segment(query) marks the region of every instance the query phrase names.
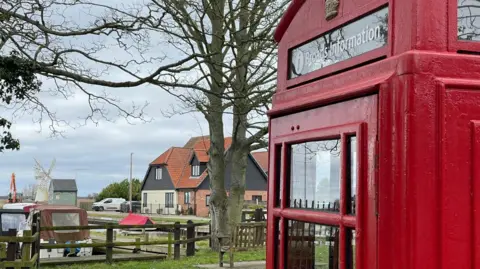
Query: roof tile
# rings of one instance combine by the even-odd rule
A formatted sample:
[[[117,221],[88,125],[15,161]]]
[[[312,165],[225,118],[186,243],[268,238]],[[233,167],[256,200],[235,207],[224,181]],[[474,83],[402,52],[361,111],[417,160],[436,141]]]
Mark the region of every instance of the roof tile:
[[[169,173],[174,184],[175,188],[197,188],[208,175],[207,169],[198,177],[191,177],[191,169],[189,163],[194,153],[196,155],[200,162],[208,162],[209,158],[208,153],[211,144],[208,136],[202,136],[200,137],[193,137],[186,143],[184,147],[172,147],[166,151],[149,164],[152,165],[165,165]],[[229,148],[232,142],[232,137],[227,137],[224,142],[225,150]]]
[[[259,152],[252,152],[252,155],[257,162],[264,171],[267,172],[268,170],[268,152],[266,151],[261,151]]]
[[[151,165],[166,165],[167,171],[168,171],[173,182],[177,181],[181,175],[184,167],[188,162],[191,157],[191,149],[188,149],[176,147],[173,147],[168,150],[162,154],[151,163]]]

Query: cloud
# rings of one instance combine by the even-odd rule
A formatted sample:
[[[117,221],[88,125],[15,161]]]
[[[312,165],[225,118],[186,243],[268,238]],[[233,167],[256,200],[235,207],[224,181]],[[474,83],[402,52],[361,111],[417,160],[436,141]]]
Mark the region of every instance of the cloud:
[[[11,173],[16,173],[17,190],[21,190],[24,186],[34,183],[34,157],[48,169],[51,161],[55,158],[57,162],[52,174],[54,178],[76,178],[80,195],[86,195],[93,192],[98,192],[109,183],[122,180],[129,176],[130,153],[133,152],[133,176],[142,179],[150,162],[171,146],[182,146],[191,136],[208,135],[208,125],[201,114],[176,115],[170,118],[163,117],[161,111],[180,104],[175,98],[159,88],[154,86],[145,85],[140,87],[124,89],[109,89],[93,86],[87,86],[89,90],[96,92],[106,91],[121,100],[119,104],[128,110],[132,103],[140,105],[148,102],[147,115],[155,120],[149,123],[132,125],[117,116],[118,111],[109,106],[109,117],[114,122],[102,121],[97,126],[91,123],[79,128],[57,127],[65,132],[63,137],[50,137],[49,122],[45,118],[40,126],[32,121],[39,119],[39,114],[25,113],[14,118],[12,132],[21,142],[21,151],[0,153],[0,196],[8,193]],[[71,95],[67,100],[61,95],[53,95],[48,90],[56,90],[56,85],[53,80],[45,80],[39,98],[59,119],[68,121],[74,125],[81,123],[89,111],[86,95],[77,90],[71,90]],[[185,57],[175,49],[164,47],[151,47],[146,54],[147,58],[168,55],[167,62]],[[103,52],[105,56],[120,62],[139,56],[133,51],[131,55],[119,49],[112,49]],[[100,78],[118,81],[132,80],[131,76],[112,69]],[[83,13],[71,10],[63,15],[81,25],[83,17]],[[91,43],[95,37],[68,39],[69,44],[81,46]],[[155,69],[157,64],[166,64],[153,62],[142,67],[142,74]],[[225,134],[229,136],[231,127],[231,116],[225,115]],[[5,110],[0,104],[0,117],[12,118],[12,110]],[[124,0],[120,1],[109,0],[110,3],[139,3],[142,1]],[[103,69],[88,62],[85,66],[99,72]],[[151,44],[160,44],[162,37],[152,37]]]
[[[21,150],[17,152],[6,152],[0,155],[0,193],[8,193],[10,175],[14,172],[17,177],[17,189],[21,190],[23,186],[34,183],[34,174],[33,169],[35,157],[47,170],[54,157],[57,162],[52,174],[53,178],[73,178],[77,175],[77,182],[79,189],[79,194],[84,195],[100,191],[103,187],[112,182],[121,180],[129,176],[130,153],[133,152],[133,176],[142,179],[150,162],[171,146],[182,146],[190,137],[208,134],[208,126],[199,114],[191,114],[165,118],[159,113],[155,113],[156,108],[152,104],[149,108],[156,119],[151,123],[131,125],[120,119],[116,123],[102,122],[97,126],[92,124],[76,129],[68,129],[64,137],[49,137],[50,133],[46,129],[38,133],[38,127],[30,123],[28,114],[16,121],[11,132],[21,140]],[[154,94],[144,95],[148,98],[162,100],[166,93],[159,92]],[[155,106],[161,105],[165,106],[172,103],[168,102],[155,101]],[[80,111],[73,105],[68,114],[76,115],[75,111]],[[66,104],[75,103],[75,99],[64,102]]]

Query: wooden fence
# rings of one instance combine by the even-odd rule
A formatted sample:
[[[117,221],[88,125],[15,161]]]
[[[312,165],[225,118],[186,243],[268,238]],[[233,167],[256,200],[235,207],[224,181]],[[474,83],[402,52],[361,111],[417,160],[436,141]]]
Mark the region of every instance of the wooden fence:
[[[243,209],[242,212],[241,218],[241,222],[259,222],[266,221],[266,216],[267,212],[265,209],[259,208],[257,209]]]
[[[9,269],[18,268],[38,268],[39,264],[39,239],[40,241],[39,221],[36,216],[34,216],[31,230],[23,231],[23,237],[17,237],[17,229],[10,229],[7,236],[0,236],[0,268],[5,268]],[[19,243],[23,243],[20,249]]]
[[[249,223],[241,223],[237,225],[236,230],[233,235],[233,241],[235,245],[235,249],[243,250],[246,249],[260,247],[264,246],[266,241],[266,222],[253,222]]]
[[[195,256],[195,242],[206,240],[210,240],[210,236],[195,237],[195,227],[208,225],[210,224],[200,223],[196,224],[189,220],[186,224],[180,224],[178,221],[174,224],[160,224],[138,225],[128,225],[108,224],[102,225],[80,226],[43,227],[39,228],[43,231],[82,230],[91,230],[106,229],[106,242],[84,243],[60,244],[54,244],[46,243],[40,244],[40,249],[76,248],[87,248],[91,247],[96,248],[106,248],[106,263],[113,263],[113,248],[118,247],[135,247],[136,250],[140,250],[140,246],[161,245],[168,245],[167,257],[171,257],[173,253],[173,258],[177,260],[180,259],[180,248],[182,244],[186,244],[186,256]],[[135,242],[124,242],[114,241],[114,229],[171,229],[172,233],[169,233],[168,239],[160,240],[146,240],[142,242],[138,237]],[[186,228],[187,232],[186,239],[181,240],[181,230]]]
[[[260,222],[244,222],[237,224],[232,234],[228,251],[230,268],[234,268],[234,254],[236,250],[245,250],[251,248],[263,247],[266,243],[266,225],[267,227],[265,220]],[[223,267],[224,263],[224,255],[226,252],[224,248],[222,248],[219,254],[219,267]]]
[[[10,230],[8,236],[0,236],[0,268],[38,268],[40,261],[40,249],[86,248],[105,248],[106,252],[105,261],[110,264],[114,261],[113,254],[113,249],[120,247],[132,247],[133,252],[140,252],[141,246],[164,245],[168,246],[164,258],[180,259],[180,251],[183,244],[186,248],[186,256],[195,256],[195,242],[206,240],[210,240],[211,236],[196,236],[195,227],[202,226],[208,226],[208,223],[194,223],[188,220],[187,224],[181,224],[177,222],[173,224],[130,225],[122,225],[109,223],[104,225],[72,226],[40,227],[38,222],[33,226],[31,231],[23,231],[23,237],[16,237],[17,231],[14,229]],[[80,243],[40,243],[40,231],[65,231],[68,230],[106,230],[106,242]],[[114,230],[118,229],[148,229],[169,230],[167,238],[162,240],[147,240],[141,241],[139,237],[135,241],[129,242],[123,242],[114,240]],[[82,259],[75,259],[75,262],[90,262],[89,257],[85,257]],[[136,259],[135,256],[129,256],[130,261]],[[186,236],[182,236],[182,230],[186,230]],[[19,253],[19,242],[23,243]],[[145,259],[141,255],[137,259]],[[97,261],[99,258],[91,258]]]

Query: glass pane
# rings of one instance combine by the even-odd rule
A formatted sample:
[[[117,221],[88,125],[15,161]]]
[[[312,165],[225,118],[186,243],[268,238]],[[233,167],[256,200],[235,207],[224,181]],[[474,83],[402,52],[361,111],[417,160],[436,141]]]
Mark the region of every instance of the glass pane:
[[[340,186],[340,150],[341,144],[339,138],[334,140],[318,141],[291,145],[290,193],[290,207],[297,208],[313,209],[317,210],[339,212]]]
[[[349,137],[348,141],[349,149],[348,167],[349,171],[348,176],[349,174],[349,188],[347,192],[348,199],[347,200],[347,213],[354,215],[356,214],[356,207],[357,185],[357,138],[353,136],[354,137]]]
[[[349,229],[347,229],[346,232],[346,268],[349,269],[355,269],[356,267],[356,260],[355,256],[356,252],[355,253],[356,248],[355,237],[355,230]]]
[[[478,0],[457,0],[457,20],[458,24],[457,29],[458,29],[457,34],[459,40],[465,40],[480,41],[480,20],[478,20],[480,13],[480,6]]]
[[[11,214],[5,213],[1,215],[1,222],[2,220],[1,227],[1,231],[4,232],[8,232],[9,229],[19,229],[21,223],[26,221],[26,216],[23,214]]]
[[[280,219],[276,218],[275,221],[275,234],[277,235],[275,238],[275,245],[277,246],[275,258],[275,267],[273,268],[279,268],[280,261],[282,257],[280,255],[281,246],[280,242],[281,234],[282,233],[280,227]]]
[[[287,269],[310,269],[314,268],[339,269],[339,231],[338,227],[328,226],[291,220],[288,221],[287,256]]]
[[[79,226],[80,224],[80,217],[78,213],[52,213],[52,224],[54,227],[61,226]],[[77,232],[80,230],[66,230],[62,231],[54,231],[57,233],[66,233]]]

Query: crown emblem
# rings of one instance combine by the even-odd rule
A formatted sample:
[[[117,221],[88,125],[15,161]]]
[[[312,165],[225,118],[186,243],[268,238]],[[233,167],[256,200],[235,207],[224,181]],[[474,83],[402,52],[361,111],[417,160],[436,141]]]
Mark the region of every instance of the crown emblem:
[[[330,20],[334,18],[338,15],[339,1],[340,0],[325,0],[325,12],[326,20]]]

